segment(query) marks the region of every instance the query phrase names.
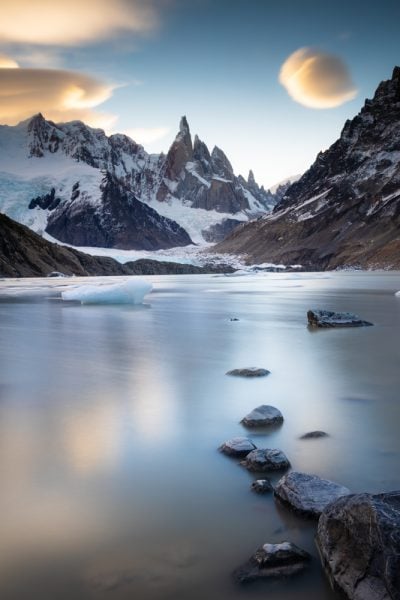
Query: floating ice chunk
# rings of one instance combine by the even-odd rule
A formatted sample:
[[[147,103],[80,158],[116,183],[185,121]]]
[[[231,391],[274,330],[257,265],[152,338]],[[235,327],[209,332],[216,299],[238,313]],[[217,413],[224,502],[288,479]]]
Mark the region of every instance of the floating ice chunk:
[[[396,298],[397,297],[400,297],[400,291],[399,291],[395,293]]]
[[[152,291],[152,285],[147,282],[139,280],[130,280],[125,282],[106,285],[94,285],[92,284],[79,286],[65,291],[61,294],[63,300],[68,301],[79,301],[83,304],[142,304],[144,296]]]

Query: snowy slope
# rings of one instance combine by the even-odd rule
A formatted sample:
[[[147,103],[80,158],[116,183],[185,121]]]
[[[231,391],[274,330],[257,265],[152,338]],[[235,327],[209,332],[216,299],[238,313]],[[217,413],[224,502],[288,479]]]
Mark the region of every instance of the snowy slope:
[[[153,244],[157,247],[174,247],[194,242],[202,244],[231,229],[235,224],[259,216],[272,208],[275,198],[255,183],[252,173],[248,180],[234,175],[231,165],[222,150],[215,148],[211,154],[204,143],[196,137],[193,145],[186,119],[182,120],[179,132],[167,155],[151,155],[127,136],[118,134],[107,137],[102,130],[91,128],[79,121],[57,124],[47,121],[39,114],[13,127],[0,125],[0,211],[40,233],[44,234],[50,223],[61,241],[75,243],[90,238],[91,220],[95,219],[100,230],[106,216],[107,226],[117,230],[124,227],[126,217],[131,215],[129,205],[125,211],[121,205],[121,197],[135,205],[136,228],[143,230],[148,228],[155,233],[150,242],[141,242],[133,230],[135,222],[130,218],[129,232],[123,238],[123,244]],[[112,180],[117,202],[108,194],[107,204],[104,198],[104,184],[105,176]],[[75,232],[66,222],[73,216],[80,221],[73,226],[86,227],[86,232]],[[95,244],[106,246],[115,242],[107,241],[106,231],[101,231]],[[140,208],[136,201],[152,208],[148,211]],[[161,229],[167,229],[166,235],[161,234]]]

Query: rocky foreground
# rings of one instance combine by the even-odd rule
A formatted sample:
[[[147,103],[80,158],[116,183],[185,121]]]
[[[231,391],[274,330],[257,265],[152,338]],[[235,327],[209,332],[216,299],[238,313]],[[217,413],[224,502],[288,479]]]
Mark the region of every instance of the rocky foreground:
[[[281,509],[291,511],[300,517],[317,521],[316,543],[321,559],[322,565],[334,589],[345,594],[349,600],[400,600],[400,491],[372,495],[367,493],[354,494],[345,486],[312,474],[290,471],[290,461],[281,449],[259,448],[249,437],[235,437],[223,443],[218,450],[230,457],[239,460],[239,464],[257,475],[287,471],[273,487],[269,479],[256,478],[251,485],[251,490],[259,494],[267,494],[272,492]],[[276,543],[268,541],[258,548],[248,560],[232,572],[237,583],[245,584],[260,580],[295,576],[307,569],[312,559],[311,555],[288,539]],[[325,328],[340,327],[368,326],[373,325],[350,313],[334,313],[322,310],[308,311],[308,321],[312,326]],[[244,427],[262,427],[277,419],[281,426],[284,420],[282,413],[273,406],[263,405],[256,408],[240,421]],[[300,436],[301,440],[315,440],[328,437],[327,432],[316,430]],[[241,371],[253,372],[261,369],[249,368]]]
[[[215,247],[215,251],[242,255],[250,265],[266,262],[303,265],[308,270],[333,269],[348,266],[366,268],[400,269],[400,67],[396,67],[390,80],[382,82],[378,87],[372,100],[366,100],[364,106],[356,117],[346,122],[339,138],[327,151],[319,153],[313,165],[297,182],[290,186],[282,200],[275,208],[272,214],[239,226],[223,241]]]

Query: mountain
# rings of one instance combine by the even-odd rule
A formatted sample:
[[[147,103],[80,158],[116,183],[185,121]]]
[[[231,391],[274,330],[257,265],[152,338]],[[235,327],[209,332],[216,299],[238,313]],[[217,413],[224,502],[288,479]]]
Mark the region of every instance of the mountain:
[[[346,122],[339,138],[327,151],[319,153],[313,165],[297,182],[290,186],[283,198],[271,214],[260,219],[240,226],[224,241],[212,249],[216,251],[247,255],[247,260],[252,263],[268,262],[299,263],[309,268],[330,269],[346,266],[357,266],[365,268],[400,268],[400,67],[395,67],[391,79],[380,83],[372,100],[367,99],[359,114]]]
[[[276,199],[274,195],[258,186],[251,171],[247,180],[240,176],[236,177],[229,161],[221,149],[215,147],[210,154],[206,145],[196,135],[193,143],[186,117],[182,118],[179,131],[167,154],[152,155],[125,135],[118,134],[107,136],[102,130],[91,128],[79,121],[55,124],[39,114],[15,126],[0,126],[0,211],[41,234],[45,232],[61,241],[72,245],[154,250],[222,239],[235,226],[272,208]]]
[[[232,272],[233,268],[223,265],[211,265],[200,267],[192,265],[158,261],[149,259],[143,259],[122,264],[109,257],[101,257],[91,256],[74,249],[63,246],[47,241],[27,227],[16,222],[5,215],[0,214],[0,277],[26,277],[45,276],[55,271],[70,275],[84,276],[117,275],[175,274],[192,274],[216,272]]]

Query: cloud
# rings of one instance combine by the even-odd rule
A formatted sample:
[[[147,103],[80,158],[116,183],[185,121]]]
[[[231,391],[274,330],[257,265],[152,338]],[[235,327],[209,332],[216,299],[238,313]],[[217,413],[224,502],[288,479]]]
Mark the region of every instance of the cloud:
[[[0,0],[0,42],[71,46],[81,43],[89,43],[96,40],[108,38],[120,32],[131,32],[142,33],[150,31],[158,26],[158,0],[13,0]]]
[[[150,144],[163,138],[169,133],[170,129],[165,127],[156,127],[152,128],[130,128],[121,132],[123,133],[131,138],[136,142],[143,145],[146,144]]]
[[[13,59],[3,54],[0,54],[0,69],[14,69],[19,67],[18,63]]]
[[[44,113],[45,117],[57,122],[78,119],[83,120],[91,126],[109,128],[113,125],[116,119],[114,115],[100,113],[94,110],[99,105],[108,99],[112,94],[114,86],[98,80],[88,75],[72,71],[53,69],[18,68],[17,62],[4,56],[0,56],[0,123],[12,125],[39,112]]]
[[[339,57],[309,48],[301,48],[289,56],[283,64],[280,71],[279,78],[280,83],[285,87],[291,97],[297,102],[307,107],[313,108],[324,109],[336,107],[354,98],[357,92],[346,66]]]

